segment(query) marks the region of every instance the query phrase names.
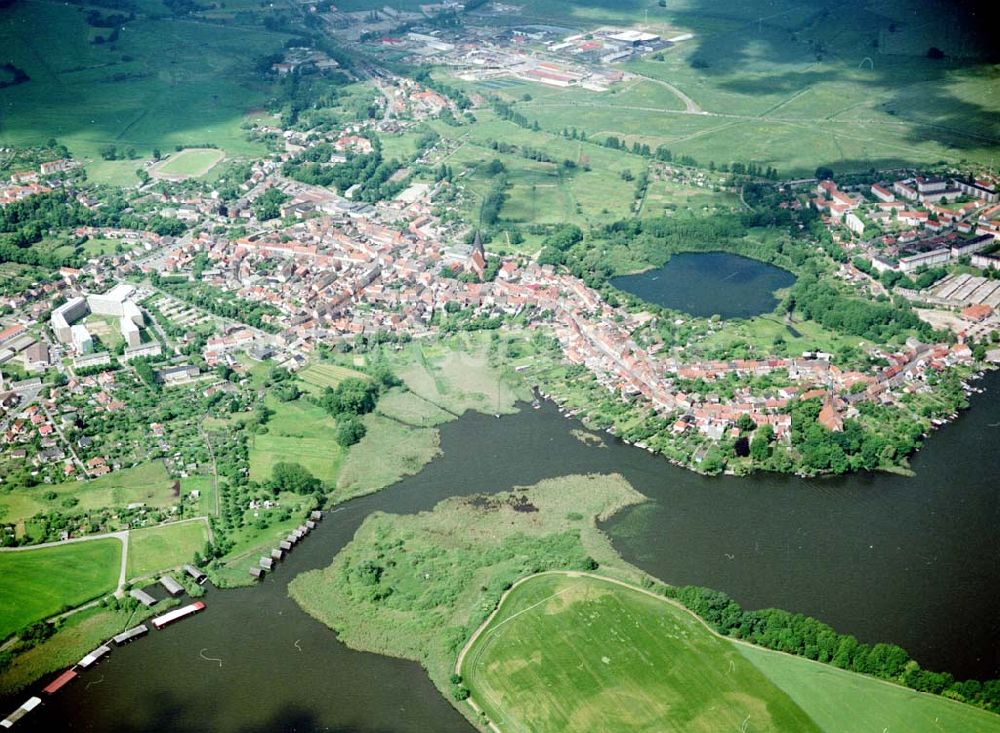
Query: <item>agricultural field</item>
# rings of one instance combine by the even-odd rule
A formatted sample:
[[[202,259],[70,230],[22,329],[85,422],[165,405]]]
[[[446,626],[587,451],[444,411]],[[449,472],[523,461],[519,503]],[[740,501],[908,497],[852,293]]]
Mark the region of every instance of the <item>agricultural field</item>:
[[[840,172],[966,159],[987,162],[1000,139],[1000,99],[990,92],[998,83],[997,68],[984,64],[991,46],[980,23],[959,20],[961,5],[929,4],[923,16],[915,15],[907,4],[867,3],[848,14],[786,0],[754,0],[750,2],[681,0],[663,8],[630,2],[568,6],[548,0],[528,2],[508,22],[547,22],[582,30],[604,23],[642,27],[667,36],[691,32],[694,37],[665,50],[619,66],[638,77],[606,92],[546,88],[537,84],[485,82],[473,85],[482,93],[499,95],[514,103],[516,110],[551,133],[573,126],[600,141],[610,133],[653,146],[666,145],[676,155],[690,155],[702,164],[753,161],[774,166],[787,176],[811,173],[819,164]],[[926,57],[930,46],[941,48],[946,58],[937,60]]]
[[[222,151],[209,148],[188,148],[171,155],[165,160],[155,165],[150,171],[151,175],[156,178],[163,178],[171,180],[179,180],[202,177],[226,157]]]
[[[274,412],[267,424],[267,433],[251,435],[250,452],[250,478],[255,481],[264,482],[270,479],[274,464],[280,462],[295,462],[301,464],[325,484],[332,485],[336,480],[343,452],[335,438],[335,421],[320,407],[303,398],[290,402],[280,402],[269,396],[265,403]]]
[[[1000,730],[1000,716],[942,697],[929,695],[801,658],[748,645],[740,645],[738,650],[775,684],[785,691],[824,733],[838,733],[845,730],[934,732],[941,731],[976,731],[980,733],[995,733]],[[845,721],[845,712],[849,712],[849,725]]]
[[[6,59],[25,70],[31,81],[0,90],[0,103],[5,110],[0,125],[0,145],[32,145],[54,137],[87,165],[90,180],[114,183],[135,183],[135,170],[142,163],[128,157],[148,158],[154,148],[171,149],[176,145],[196,145],[211,142],[230,156],[261,154],[264,147],[247,141],[240,126],[264,102],[271,83],[255,75],[255,60],[280,48],[287,36],[259,29],[204,25],[180,20],[140,17],[125,24],[114,43],[94,43],[83,6],[20,2],[0,10],[0,43]],[[103,160],[101,148],[113,144],[122,160]]]
[[[711,633],[698,618],[658,597],[592,577],[557,574],[532,577],[512,590],[465,656],[460,672],[475,701],[503,733],[626,730],[639,731],[742,730],[807,732],[820,730],[791,698],[747,660],[733,644]]]
[[[208,539],[207,524],[203,521],[193,521],[181,523],[173,523],[130,531],[127,565],[127,576],[130,580],[151,575],[159,571],[175,567],[191,561],[195,553],[203,550]]]
[[[174,482],[170,479],[162,462],[154,461],[133,468],[123,469],[89,481],[72,481],[54,485],[38,486],[28,490],[0,495],[0,513],[5,521],[16,524],[72,498],[78,501],[74,508],[80,511],[119,506],[141,502],[150,507],[164,507],[173,504],[177,498],[173,489]],[[57,495],[51,502],[42,496],[50,490]]]
[[[595,577],[559,573],[535,576],[514,587],[468,649],[460,670],[474,700],[502,733],[560,731],[647,730],[666,731],[713,730],[802,731],[915,731],[1000,731],[999,717],[970,706],[801,658],[732,641],[715,634],[689,612],[653,594]]]
[[[122,546],[119,540],[110,538],[35,549],[0,552],[0,638],[5,639],[11,634],[29,623],[54,615],[65,607],[74,607],[92,599],[115,590],[119,576]]]
[[[358,378],[367,380],[369,378],[364,373],[336,364],[328,362],[316,362],[296,373],[298,377],[304,384],[304,389],[312,394],[319,394],[327,387],[335,387],[346,378]]]

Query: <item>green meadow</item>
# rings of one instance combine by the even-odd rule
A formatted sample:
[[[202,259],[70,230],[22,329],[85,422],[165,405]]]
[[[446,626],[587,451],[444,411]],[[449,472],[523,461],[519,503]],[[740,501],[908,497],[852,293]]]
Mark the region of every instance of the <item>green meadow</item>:
[[[99,156],[100,147],[114,144],[122,154],[133,147],[138,158],[148,158],[154,147],[166,152],[175,146],[214,143],[231,156],[261,154],[264,148],[247,141],[239,125],[264,102],[270,84],[254,73],[254,61],[279,49],[286,36],[259,29],[207,25],[189,20],[154,19],[144,15],[125,24],[116,43],[92,44],[93,30],[85,21],[86,8],[46,2],[19,2],[0,11],[0,44],[6,58],[26,71],[31,81],[0,90],[0,145],[26,145],[43,143],[53,136],[86,162],[91,179],[130,183],[141,162],[134,160],[104,161]]]
[[[270,479],[274,464],[280,462],[293,462],[301,464],[325,484],[331,485],[336,479],[343,452],[335,438],[335,421],[320,407],[303,398],[290,402],[280,402],[269,396],[265,404],[274,412],[267,424],[267,433],[251,435],[250,454],[250,479],[262,483]]]
[[[208,538],[206,522],[201,521],[174,523],[131,531],[129,537],[129,545],[127,565],[127,574],[129,579],[141,577],[191,562],[195,553],[203,550]]]
[[[56,614],[65,607],[73,607],[115,590],[119,575],[122,545],[118,539],[104,539],[22,551],[9,551],[0,553],[0,638],[5,639],[12,633],[28,624]]]
[[[156,171],[157,175],[178,178],[203,176],[223,159],[224,155],[221,151],[213,149],[206,149],[190,148],[174,153],[164,162],[157,167]]]

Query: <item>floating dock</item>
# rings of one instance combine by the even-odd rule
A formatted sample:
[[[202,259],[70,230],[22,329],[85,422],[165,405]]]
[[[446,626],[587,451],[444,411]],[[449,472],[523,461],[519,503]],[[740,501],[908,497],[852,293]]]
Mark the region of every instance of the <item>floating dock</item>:
[[[86,669],[93,665],[100,659],[111,652],[111,647],[106,645],[102,645],[82,658],[77,664],[81,669]]]
[[[144,635],[148,633],[149,629],[143,623],[133,628],[117,635],[113,637],[113,640],[116,645],[120,646]]]
[[[207,575],[194,566],[189,564],[183,566],[183,568],[199,585],[203,585],[208,579]]]
[[[173,610],[153,619],[151,623],[158,630],[176,621],[199,612],[205,608],[205,604],[200,601],[195,602],[195,603]]]
[[[177,596],[184,593],[184,587],[169,575],[160,576],[159,582],[171,596]]]
[[[43,701],[38,697],[34,696],[30,698],[16,710],[0,722],[0,727],[6,728],[10,728],[25,715],[37,707]]]
[[[65,671],[54,680],[42,689],[46,694],[51,695],[55,693],[73,679],[78,676],[78,673],[72,668]]]

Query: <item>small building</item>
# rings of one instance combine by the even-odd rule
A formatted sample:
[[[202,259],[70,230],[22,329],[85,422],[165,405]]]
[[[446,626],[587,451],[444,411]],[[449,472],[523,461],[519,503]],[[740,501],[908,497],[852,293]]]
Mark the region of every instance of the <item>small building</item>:
[[[159,582],[171,596],[178,596],[184,593],[184,587],[169,575],[160,576]]]
[[[271,552],[271,556],[272,560],[276,561],[280,561],[284,555],[284,551],[279,548],[274,548]]]
[[[284,540],[279,543],[280,550],[286,552],[291,551],[293,544],[287,540]]]
[[[259,560],[259,564],[260,568],[269,571],[273,569],[274,564],[274,560],[270,557],[262,556]]]
[[[116,645],[120,646],[144,635],[148,633],[148,626],[141,624],[113,637],[113,640]]]
[[[249,571],[250,575],[254,578],[258,580],[263,579],[265,572],[262,568],[258,567],[252,567]]]
[[[145,606],[150,607],[157,603],[157,599],[152,596],[142,589],[133,589],[128,593],[131,597],[137,600]]]
[[[323,517],[323,512],[320,510],[313,510],[310,515],[310,519],[314,521],[320,521]]]
[[[187,564],[183,566],[183,568],[187,574],[193,578],[198,585],[202,585],[208,580],[207,575],[191,564]]]
[[[310,530],[315,529],[317,525],[315,521],[311,520],[307,520],[306,525],[306,527]]]

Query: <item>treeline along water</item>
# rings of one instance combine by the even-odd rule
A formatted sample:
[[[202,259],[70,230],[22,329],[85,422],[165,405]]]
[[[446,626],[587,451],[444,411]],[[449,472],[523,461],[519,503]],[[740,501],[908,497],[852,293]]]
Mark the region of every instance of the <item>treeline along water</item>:
[[[706,585],[727,592],[747,608],[774,606],[810,614],[866,642],[886,641],[902,645],[925,667],[981,678],[999,676],[1000,616],[994,610],[1000,570],[1000,511],[995,480],[1000,462],[994,447],[1000,434],[1000,375],[990,375],[983,384],[989,389],[955,424],[936,434],[914,461],[915,478],[880,475],[810,481],[784,476],[706,478],[674,467],[659,458],[609,439],[603,448],[587,447],[569,432],[580,424],[562,418],[551,404],[501,419],[473,414],[442,427],[443,455],[417,474],[378,494],[354,500],[332,514],[258,587],[208,593],[206,611],[113,653],[23,721],[25,730],[174,731],[469,731],[469,727],[414,663],[348,650],[329,630],[303,613],[287,596],[287,582],[299,572],[327,565],[372,510],[406,514],[427,509],[448,496],[506,489],[569,473],[619,472],[652,500],[613,518],[604,526],[625,558],[669,583]],[[2,700],[11,710],[23,700]]]

